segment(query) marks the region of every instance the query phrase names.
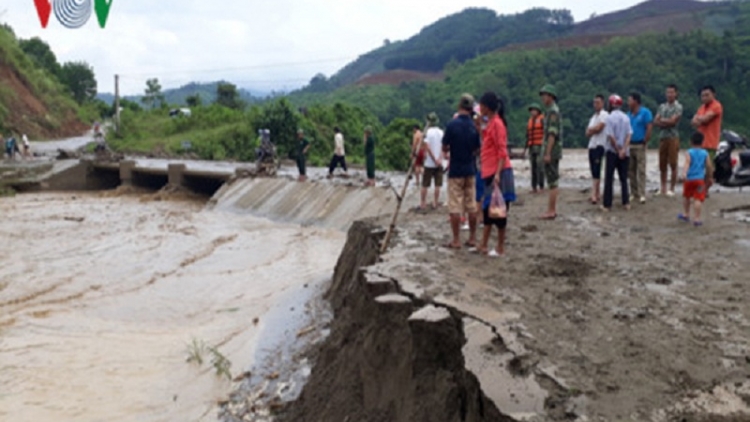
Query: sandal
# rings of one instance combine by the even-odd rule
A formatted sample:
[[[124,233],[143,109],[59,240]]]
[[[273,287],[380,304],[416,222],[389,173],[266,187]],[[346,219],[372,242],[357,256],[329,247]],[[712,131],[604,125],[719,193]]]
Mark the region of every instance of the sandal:
[[[692,224],[694,224],[694,227],[699,228],[697,227],[701,227],[703,226],[703,222],[701,221],[696,221]]]
[[[442,247],[447,249],[454,250],[460,250],[463,248],[459,245],[457,246],[449,242],[449,243],[444,244]]]
[[[690,218],[686,216],[683,214],[679,214],[678,217],[677,217],[680,222],[690,223]]]
[[[559,216],[556,214],[552,214],[554,215],[544,215],[540,217],[540,220],[550,221],[554,221]]]

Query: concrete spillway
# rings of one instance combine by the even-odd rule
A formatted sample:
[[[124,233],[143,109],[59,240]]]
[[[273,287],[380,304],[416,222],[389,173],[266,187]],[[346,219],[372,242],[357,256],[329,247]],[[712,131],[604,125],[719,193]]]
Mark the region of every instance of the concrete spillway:
[[[378,216],[393,212],[397,203],[394,194],[389,190],[377,188],[371,189],[349,187],[320,183],[292,183],[284,179],[241,179],[227,185],[218,192],[214,198],[216,208],[220,210],[244,212],[278,221],[318,226],[346,230],[354,220]]]

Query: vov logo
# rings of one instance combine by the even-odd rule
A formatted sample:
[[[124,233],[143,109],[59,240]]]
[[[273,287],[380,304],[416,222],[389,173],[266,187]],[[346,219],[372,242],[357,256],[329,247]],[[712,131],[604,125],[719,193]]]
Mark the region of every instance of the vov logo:
[[[113,0],[93,0],[93,7],[92,0],[34,0],[42,28],[46,28],[53,10],[58,21],[66,28],[75,29],[82,27],[89,21],[93,8],[97,16],[100,27],[105,28]]]

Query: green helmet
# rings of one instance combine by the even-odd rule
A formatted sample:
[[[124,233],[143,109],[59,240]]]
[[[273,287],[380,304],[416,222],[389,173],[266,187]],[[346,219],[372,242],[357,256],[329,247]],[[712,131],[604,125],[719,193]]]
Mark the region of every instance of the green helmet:
[[[552,96],[556,99],[557,99],[557,92],[554,86],[550,84],[545,84],[540,91],[540,95],[547,94],[551,95]]]
[[[528,110],[530,111],[533,110],[537,110],[540,112],[544,111],[543,110],[541,106],[537,103],[532,103],[528,106]]]

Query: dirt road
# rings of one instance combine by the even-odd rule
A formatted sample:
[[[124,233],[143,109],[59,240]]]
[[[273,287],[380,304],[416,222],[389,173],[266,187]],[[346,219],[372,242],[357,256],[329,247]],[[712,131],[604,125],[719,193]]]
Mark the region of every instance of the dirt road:
[[[645,206],[636,206],[632,212],[617,211],[606,215],[587,203],[587,194],[570,190],[562,194],[561,218],[554,222],[541,222],[535,218],[543,212],[547,197],[526,195],[511,209],[506,258],[493,260],[463,251],[452,252],[438,246],[449,240],[446,212],[406,215],[395,247],[372,270],[398,281],[404,291],[429,301],[448,306],[494,327],[502,341],[472,339],[471,323],[465,327],[470,340],[464,352],[486,394],[495,400],[499,408],[520,420],[673,421],[750,421],[750,203],[750,196],[739,194],[714,194],[707,204],[707,225],[698,229],[676,221],[680,200],[656,199]]]

